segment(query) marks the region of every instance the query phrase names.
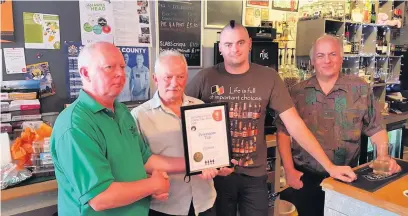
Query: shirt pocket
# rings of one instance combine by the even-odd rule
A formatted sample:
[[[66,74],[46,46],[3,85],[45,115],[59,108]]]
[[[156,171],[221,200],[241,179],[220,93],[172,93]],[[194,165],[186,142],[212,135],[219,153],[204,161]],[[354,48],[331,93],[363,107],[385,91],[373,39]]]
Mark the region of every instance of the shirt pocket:
[[[363,111],[361,110],[353,110],[349,109],[351,110],[346,110],[340,118],[341,118],[340,123],[340,139],[346,142],[354,143],[358,144],[361,137],[362,123]]]

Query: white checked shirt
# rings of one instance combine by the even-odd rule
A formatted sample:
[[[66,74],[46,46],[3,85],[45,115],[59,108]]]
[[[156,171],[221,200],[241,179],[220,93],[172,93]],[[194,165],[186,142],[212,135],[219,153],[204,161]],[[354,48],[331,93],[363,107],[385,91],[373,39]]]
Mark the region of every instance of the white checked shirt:
[[[174,157],[184,157],[184,150],[182,133],[181,120],[176,114],[162,104],[157,91],[152,99],[133,109],[131,113],[135,120],[142,137],[146,143],[150,146],[152,153],[165,156]],[[188,215],[189,208],[192,200],[196,214],[206,211],[213,206],[216,198],[216,192],[213,184],[213,180],[204,180],[197,176],[191,176],[191,181],[188,183],[184,182],[185,172],[178,174],[169,174],[170,180],[170,184],[169,197],[167,201],[152,200],[150,207],[153,210],[172,215]],[[184,95],[182,106],[200,104],[204,104],[201,100]]]

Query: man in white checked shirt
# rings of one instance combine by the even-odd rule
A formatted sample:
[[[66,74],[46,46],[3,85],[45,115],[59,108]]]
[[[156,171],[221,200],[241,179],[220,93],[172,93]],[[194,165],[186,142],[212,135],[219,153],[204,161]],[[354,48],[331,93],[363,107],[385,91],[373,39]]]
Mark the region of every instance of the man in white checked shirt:
[[[180,116],[180,107],[189,105],[202,104],[202,101],[185,95],[184,90],[188,78],[186,58],[181,54],[174,51],[166,51],[161,53],[155,64],[155,71],[153,79],[158,88],[152,99],[136,108],[131,112],[136,121],[139,130],[145,142],[150,146],[152,153],[157,154],[176,157],[184,157],[183,141]],[[213,207],[216,196],[212,178],[218,175],[228,175],[234,170],[231,168],[221,168],[219,171],[215,169],[205,170],[201,176],[191,176],[191,181],[187,183],[184,180],[185,173],[174,174],[170,174],[170,187],[168,200],[164,202],[162,201],[152,200],[149,215],[153,216],[184,215],[215,216],[215,210]]]

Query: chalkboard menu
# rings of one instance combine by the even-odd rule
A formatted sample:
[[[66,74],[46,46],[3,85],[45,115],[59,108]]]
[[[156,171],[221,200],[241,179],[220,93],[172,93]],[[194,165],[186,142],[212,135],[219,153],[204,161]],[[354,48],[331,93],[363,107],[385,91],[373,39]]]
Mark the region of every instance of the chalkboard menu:
[[[158,1],[157,8],[157,39],[158,41],[157,48],[159,52],[167,50],[175,50],[185,55],[189,67],[202,67],[202,44],[201,40],[202,38],[201,34],[202,30],[201,7],[201,1]]]

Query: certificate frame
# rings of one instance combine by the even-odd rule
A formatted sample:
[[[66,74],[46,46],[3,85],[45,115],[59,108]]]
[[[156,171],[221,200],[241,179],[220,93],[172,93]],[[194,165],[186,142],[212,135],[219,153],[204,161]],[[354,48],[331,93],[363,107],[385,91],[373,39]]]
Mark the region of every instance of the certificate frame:
[[[231,136],[229,126],[228,103],[226,102],[219,102],[215,103],[202,104],[186,106],[181,107],[181,119],[183,139],[185,161],[186,171],[186,176],[190,176],[194,175],[201,174],[203,169],[214,168],[218,169],[222,167],[234,167],[231,161],[232,155]],[[224,142],[216,145],[218,149],[224,150],[224,152],[220,151],[223,153],[227,152],[226,158],[222,157],[221,163],[216,163],[217,159],[211,160],[206,159],[211,156],[203,151],[203,153],[197,152],[191,155],[192,149],[192,143],[189,143],[192,138],[192,133],[200,133],[201,127],[197,130],[194,125],[189,122],[191,113],[197,114],[201,114],[206,116],[210,115],[215,121],[220,123],[215,123],[218,127],[223,129],[215,133],[222,133],[216,136],[224,136]],[[217,115],[222,114],[220,120],[215,120],[214,113],[217,112]],[[203,128],[202,132],[203,131],[207,131],[207,129],[214,129],[214,127],[210,127],[208,128]],[[200,135],[194,134],[195,138],[200,137]],[[210,161],[210,164],[206,165],[207,161]],[[195,166],[193,163],[200,164]],[[205,165],[201,165],[204,161]],[[203,125],[199,126],[196,127],[200,127]],[[190,159],[195,158],[192,160]]]

